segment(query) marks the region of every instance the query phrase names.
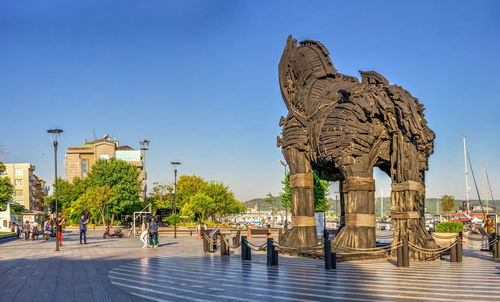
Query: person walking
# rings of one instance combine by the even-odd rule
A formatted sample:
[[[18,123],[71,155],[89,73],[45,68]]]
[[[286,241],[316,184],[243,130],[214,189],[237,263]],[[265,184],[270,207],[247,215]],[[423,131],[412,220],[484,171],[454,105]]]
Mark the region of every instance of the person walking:
[[[149,227],[149,232],[151,244],[152,247],[158,247],[158,228],[157,219],[155,216],[153,219],[152,217],[152,221]]]
[[[27,219],[23,226],[23,230],[22,228],[25,238],[25,240],[28,240],[30,235],[30,228],[31,228],[30,224],[28,220]]]
[[[493,250],[493,246],[492,242],[496,239],[495,227],[495,223],[492,216],[488,216],[486,221],[484,225],[485,228],[487,233],[488,233],[488,238],[489,250],[491,251]]]
[[[35,222],[33,222],[32,227],[32,240],[35,240],[38,236],[38,224],[35,220]]]
[[[140,239],[143,243],[143,248],[149,248],[150,242],[149,234],[149,230],[147,226],[147,222],[144,222],[143,224],[144,228],[141,234],[140,235]]]
[[[86,215],[81,215],[80,224],[80,244],[82,244],[82,238],[83,236],[83,240],[84,244],[87,244],[86,239],[87,224],[89,223],[89,219],[84,216]]]
[[[63,219],[60,217],[59,216],[57,223],[56,222],[57,239],[55,239],[59,241],[59,245],[62,246],[62,229],[64,222],[65,224],[65,219]]]

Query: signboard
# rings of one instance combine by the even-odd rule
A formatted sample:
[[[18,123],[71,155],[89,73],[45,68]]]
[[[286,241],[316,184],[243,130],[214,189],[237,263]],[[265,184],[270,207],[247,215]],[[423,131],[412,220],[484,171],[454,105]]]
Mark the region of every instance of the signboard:
[[[115,155],[117,159],[123,160],[126,161],[132,161],[137,162],[141,161],[141,155],[140,150],[117,150]]]

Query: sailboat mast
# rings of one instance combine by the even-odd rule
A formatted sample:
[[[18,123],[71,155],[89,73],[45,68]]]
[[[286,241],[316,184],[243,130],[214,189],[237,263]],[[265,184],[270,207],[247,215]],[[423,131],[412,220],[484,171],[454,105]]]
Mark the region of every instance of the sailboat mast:
[[[463,137],[464,153],[464,169],[465,175],[466,195],[466,211],[467,215],[469,215],[470,193],[468,181],[468,169],[467,158],[467,154],[466,137]]]
[[[486,204],[486,215],[490,214],[489,213],[489,202],[488,197],[489,199],[488,192],[488,186],[486,173],[487,173],[486,167],[486,163],[487,162],[483,161],[484,185],[485,200]]]
[[[496,204],[495,200],[493,196],[493,192],[492,191],[486,166],[486,164],[484,164],[485,173],[486,181],[488,188],[487,188],[489,192],[490,197],[493,204],[493,208],[495,215],[496,213]]]

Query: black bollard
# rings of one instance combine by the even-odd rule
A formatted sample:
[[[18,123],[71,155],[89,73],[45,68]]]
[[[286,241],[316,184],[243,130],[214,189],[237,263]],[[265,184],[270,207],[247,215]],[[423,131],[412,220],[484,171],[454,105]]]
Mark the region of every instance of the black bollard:
[[[408,239],[406,236],[403,241],[402,251],[402,255],[403,267],[409,267],[409,250]]]
[[[455,247],[456,247],[456,255],[457,253],[456,259],[458,263],[461,263],[462,261],[462,248],[463,250],[462,243],[462,239],[460,235],[458,236],[457,237],[457,243]]]
[[[245,236],[241,236],[241,259],[244,260],[251,260],[251,250],[247,242],[247,237]]]
[[[277,265],[277,252],[275,249],[272,238],[268,238],[267,241],[267,265],[268,267]]]
[[[325,266],[325,270],[329,270],[333,269],[332,262],[333,258],[332,260],[331,243],[331,242],[328,238],[324,243],[324,256]]]

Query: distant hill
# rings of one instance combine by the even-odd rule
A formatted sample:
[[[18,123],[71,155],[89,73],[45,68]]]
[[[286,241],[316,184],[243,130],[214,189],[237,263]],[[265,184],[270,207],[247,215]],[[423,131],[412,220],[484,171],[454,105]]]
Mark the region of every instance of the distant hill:
[[[243,203],[249,208],[255,208],[257,204],[260,210],[264,211],[271,210],[272,205],[265,200],[268,198],[256,198]],[[391,204],[390,197],[383,197],[383,209],[381,207],[380,198],[376,198],[375,205],[375,215],[380,217],[380,212],[382,209],[387,217],[390,213],[391,208]],[[439,198],[426,198],[425,206],[427,213],[436,214],[444,214],[439,205]],[[329,199],[330,211],[334,211],[336,214],[340,212],[340,200]],[[285,210],[281,205],[281,197],[275,197],[273,203],[275,207],[279,210]],[[455,202],[456,204],[455,209],[461,209],[464,200],[456,200]],[[497,214],[500,214],[500,199],[495,201],[497,212]],[[471,208],[475,206],[479,206],[479,200],[471,200]],[[493,202],[489,201],[488,204],[490,208],[493,207]],[[483,206],[486,207],[486,203],[487,202],[483,201]]]

